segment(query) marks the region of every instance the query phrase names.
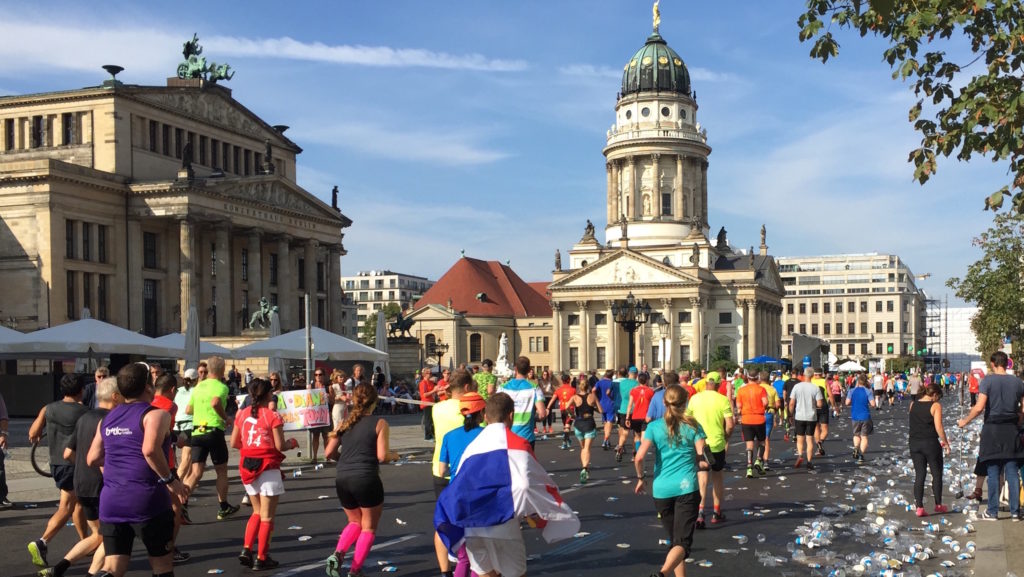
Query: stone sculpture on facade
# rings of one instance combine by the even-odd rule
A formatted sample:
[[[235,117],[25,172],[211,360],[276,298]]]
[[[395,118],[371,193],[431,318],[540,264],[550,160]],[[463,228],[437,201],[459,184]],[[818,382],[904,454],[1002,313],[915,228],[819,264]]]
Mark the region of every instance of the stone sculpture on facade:
[[[183,53],[184,61],[177,66],[177,77],[184,79],[203,79],[215,84],[219,80],[229,80],[234,76],[234,72],[229,72],[231,67],[227,64],[218,64],[214,62],[207,63],[205,57],[201,56],[203,49],[199,43],[197,34],[194,34],[192,39],[183,44]]]
[[[628,239],[628,234],[627,236],[628,228],[628,222],[624,214],[620,216],[619,224],[621,231],[621,239],[625,240]]]
[[[727,239],[727,233],[725,228],[723,225],[717,235],[716,246],[715,248],[719,250],[725,250],[728,248]]]
[[[595,239],[595,228],[589,218],[587,221],[585,228],[584,234],[581,241]]]
[[[269,329],[271,324],[272,315],[278,312],[278,306],[272,306],[266,297],[261,297],[258,304],[259,308],[252,315],[248,324],[248,329]]]
[[[337,185],[335,185],[332,190],[332,203],[331,201],[332,207],[336,210],[340,210],[338,206],[339,194],[339,189]]]
[[[555,270],[557,271],[561,271],[562,269],[562,265],[560,251],[559,249],[556,249],[555,254]]]
[[[699,247],[697,243],[693,243],[691,256],[689,258],[690,263],[695,266],[699,265],[700,255],[700,251]]]
[[[498,356],[494,369],[494,374],[499,377],[505,379],[511,378],[513,372],[509,361],[508,346],[508,341],[507,334],[503,332],[500,338]]]
[[[388,335],[401,337],[406,336],[411,336],[409,332],[415,321],[404,316],[403,312],[400,311],[397,316],[394,322],[388,324]]]
[[[764,224],[762,224],[760,231],[760,240],[761,246],[766,246],[766,228]]]
[[[274,174],[276,168],[272,160],[272,147],[269,139],[265,139],[264,144],[265,144],[264,159],[264,166],[263,168],[264,174]]]

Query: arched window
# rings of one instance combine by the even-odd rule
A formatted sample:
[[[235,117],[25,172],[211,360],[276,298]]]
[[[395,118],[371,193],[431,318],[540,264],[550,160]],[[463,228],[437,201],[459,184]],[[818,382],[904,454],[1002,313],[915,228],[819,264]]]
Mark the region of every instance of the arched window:
[[[585,268],[588,264],[589,263],[585,260],[584,260],[582,261],[581,262],[581,268]]]
[[[435,335],[431,334],[427,334],[424,338],[424,347],[427,355],[432,355],[436,339]]]
[[[478,362],[482,361],[482,335],[478,333],[470,334],[469,343],[469,362]]]

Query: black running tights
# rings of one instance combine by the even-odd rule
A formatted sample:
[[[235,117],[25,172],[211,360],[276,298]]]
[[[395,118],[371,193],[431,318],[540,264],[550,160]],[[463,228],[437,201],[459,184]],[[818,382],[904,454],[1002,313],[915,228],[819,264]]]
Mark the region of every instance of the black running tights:
[[[924,488],[926,473],[926,467],[931,470],[933,495],[936,504],[942,504],[943,470],[943,460],[942,449],[937,439],[927,440],[910,440],[910,452],[915,471],[914,495],[916,507],[923,507]]]

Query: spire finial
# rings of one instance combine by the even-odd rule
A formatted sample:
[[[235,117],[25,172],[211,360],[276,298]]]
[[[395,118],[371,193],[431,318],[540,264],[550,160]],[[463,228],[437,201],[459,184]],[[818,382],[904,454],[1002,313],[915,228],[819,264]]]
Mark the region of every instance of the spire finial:
[[[653,30],[655,34],[659,33],[659,29],[661,20],[659,4],[660,4],[660,0],[655,0],[652,11],[653,13]]]

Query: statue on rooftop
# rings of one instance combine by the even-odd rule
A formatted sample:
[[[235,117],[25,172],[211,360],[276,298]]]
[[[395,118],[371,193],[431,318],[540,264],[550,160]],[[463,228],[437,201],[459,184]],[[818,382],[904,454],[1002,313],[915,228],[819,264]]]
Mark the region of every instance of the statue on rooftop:
[[[337,185],[335,185],[332,190],[332,208],[339,210],[338,204],[339,196],[339,189]]]
[[[194,34],[192,39],[184,43],[182,52],[184,60],[177,66],[177,77],[184,79],[202,79],[212,83],[222,80],[230,80],[235,73],[230,71],[230,65],[211,62],[207,64],[205,57],[201,56],[203,49],[199,42],[197,34]]]
[[[595,235],[595,228],[591,221],[587,218],[584,234],[581,240],[587,240],[594,239]]]
[[[559,249],[556,249],[555,256],[555,270],[557,271],[561,271],[562,269],[562,265],[560,251]]]
[[[723,225],[717,235],[716,248],[721,250],[727,248],[727,233],[725,228]]]
[[[659,31],[661,19],[659,5],[661,0],[655,0],[652,10],[653,16],[653,29],[654,33],[658,33]]]

